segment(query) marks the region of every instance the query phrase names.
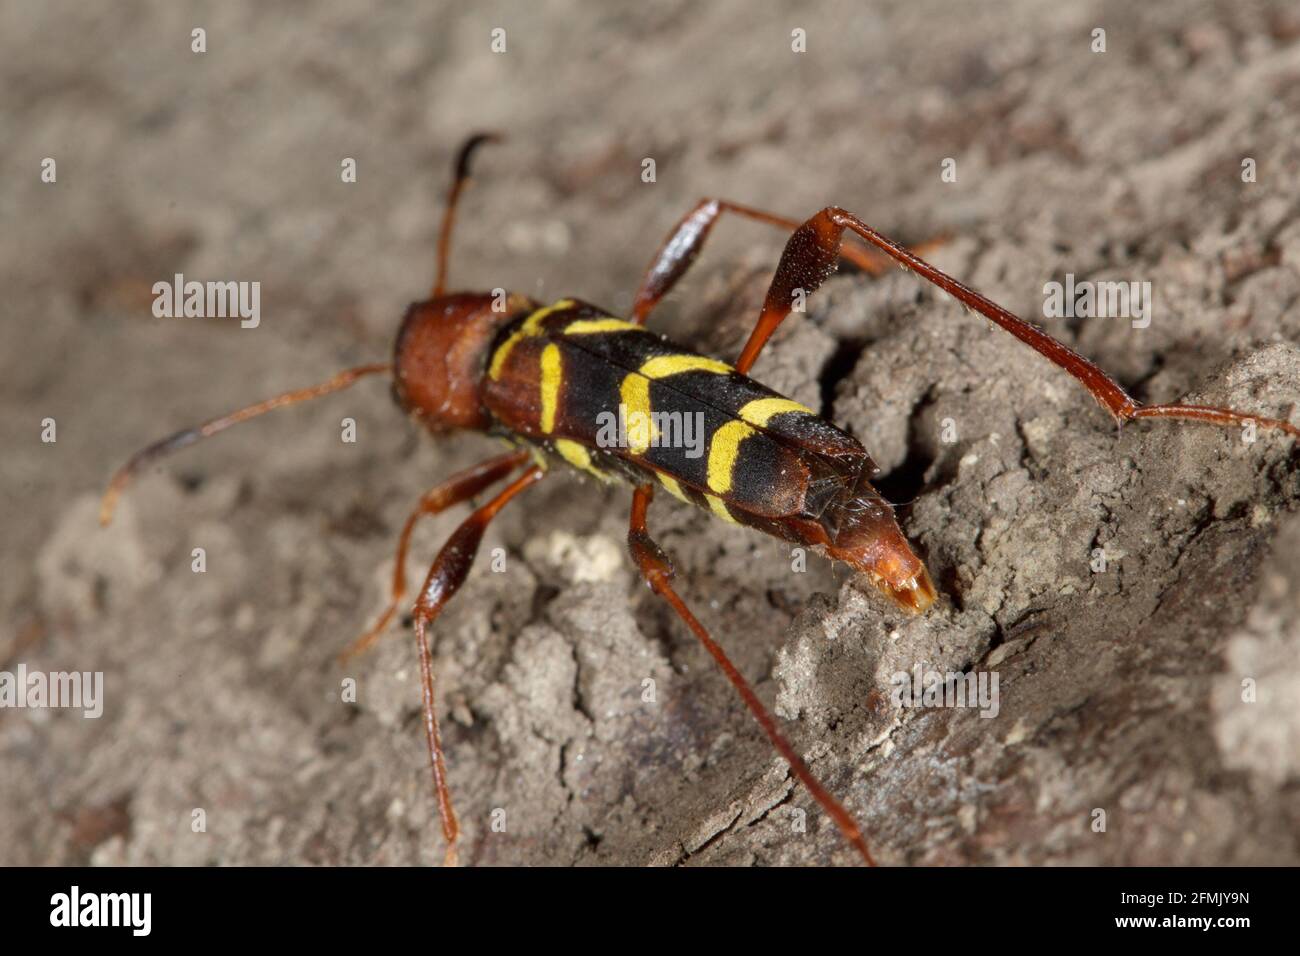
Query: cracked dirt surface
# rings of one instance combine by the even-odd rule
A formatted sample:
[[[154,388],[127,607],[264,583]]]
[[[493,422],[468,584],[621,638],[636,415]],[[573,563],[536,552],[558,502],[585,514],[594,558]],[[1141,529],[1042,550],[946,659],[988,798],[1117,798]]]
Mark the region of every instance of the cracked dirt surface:
[[[428,284],[436,208],[455,141],[472,128],[507,129],[510,143],[484,155],[452,255],[455,285],[582,297],[621,311],[662,234],[700,195],[718,195],[798,216],[834,201],[906,241],[950,235],[935,263],[1094,358],[1146,402],[1185,398],[1293,418],[1300,395],[1300,19],[1287,3],[1006,5],[998,10],[823,4],[786,16],[727,1],[614,13],[576,5],[389,8],[379,17],[330,2],[288,23],[248,5],[133,4],[102,11],[71,3],[3,4],[3,349],[3,668],[104,671],[105,716],[93,722],[64,712],[0,711],[0,863],[430,863],[442,858],[422,751],[414,650],[405,622],[346,669],[332,659],[381,610],[400,522],[428,485],[494,448],[473,435],[432,442],[396,413],[381,382],[268,417],[167,461],[131,490],[111,531],[95,526],[96,494],[125,454],[178,426],[386,354],[402,308]],[[931,614],[907,620],[843,571],[815,558],[794,574],[788,547],[660,499],[650,527],[679,565],[681,588],[887,863],[1300,863],[1300,477],[1291,440],[1171,423],[1116,427],[1067,376],[908,275],[833,278],[756,365],[755,377],[825,412],[865,442],[942,594]],[[629,496],[556,475],[512,505],[488,534],[479,569],[438,624],[436,654],[450,774],[465,833],[462,861],[483,864],[851,864],[856,858],[769,747],[701,649],[637,581],[623,550]],[[656,320],[708,354],[734,357],[753,320],[782,237],[724,221],[694,274]],[[175,273],[262,282],[262,326],[150,317],[150,285]],[[1156,301],[1149,329],[1112,319],[1041,319],[1044,282],[1075,277],[1150,281]],[[916,665],[998,674],[1000,709],[897,710],[889,680]],[[460,514],[431,519],[415,536],[412,585]],[[339,184],[341,157],[358,157],[358,183]],[[188,52],[192,26],[209,30],[209,53]],[[58,157],[58,184],[39,183],[43,156]],[[491,55],[488,31],[507,28],[508,53]],[[358,422],[358,443],[338,441],[343,416]],[[790,53],[792,28],[808,30],[808,53]],[[1088,50],[1096,25],[1107,28],[1107,53]],[[657,183],[640,182],[644,156],[657,158]],[[57,420],[58,442],[38,441],[44,417]],[[192,548],[205,548],[209,570],[191,573]],[[943,158],[957,159],[957,182],[940,181]],[[1242,158],[1256,160],[1257,182],[1241,182]]]

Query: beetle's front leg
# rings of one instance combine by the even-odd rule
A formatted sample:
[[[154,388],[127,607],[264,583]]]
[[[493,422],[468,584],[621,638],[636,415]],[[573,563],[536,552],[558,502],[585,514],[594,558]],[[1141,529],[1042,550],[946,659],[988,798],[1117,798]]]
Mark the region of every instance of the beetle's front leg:
[[[447,848],[444,861],[445,865],[456,865],[459,826],[451,800],[435,706],[432,654],[427,635],[428,628],[467,578],[487,526],[506,503],[542,477],[544,473],[538,466],[528,469],[495,497],[475,511],[453,532],[435,559],[413,610],[414,625],[421,672],[423,714],[436,799]]]

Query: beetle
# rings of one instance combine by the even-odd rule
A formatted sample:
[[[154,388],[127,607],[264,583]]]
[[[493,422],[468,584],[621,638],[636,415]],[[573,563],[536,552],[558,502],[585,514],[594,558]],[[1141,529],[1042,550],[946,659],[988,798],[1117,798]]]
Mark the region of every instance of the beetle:
[[[456,862],[459,825],[451,800],[436,711],[429,628],[468,575],[485,530],[507,503],[556,469],[633,489],[627,547],[648,588],[667,602],[713,657],[775,748],[868,864],[875,862],[857,822],[808,769],[742,675],[673,588],[673,564],[647,531],[647,510],[657,487],[724,520],[809,548],[864,574],[892,604],[910,613],[924,612],[936,599],[935,585],[897,523],[893,508],[870,483],[879,471],[860,442],[813,411],[752,380],[747,373],[780,323],[846,259],[872,275],[896,263],[937,286],[1017,338],[1076,379],[1118,423],[1157,417],[1274,429],[1300,437],[1291,423],[1219,407],[1182,404],[1142,405],[1093,363],[838,207],[827,207],[803,222],[723,200],[703,199],[676,224],[653,258],[625,319],[571,297],[547,305],[518,294],[447,292],[445,279],[456,210],[477,149],[499,136],[482,132],[469,138],[458,151],[438,237],[435,279],[429,298],[409,305],[396,339],[393,361],[353,367],[316,386],[291,391],[174,434],[139,451],[114,474],[101,501],[100,524],[108,525],[122,489],[147,463],[273,409],[338,391],[369,375],[391,374],[396,403],[433,434],[472,430],[505,438],[513,449],[456,474],[424,494],[404,524],[398,542],[389,603],[372,627],[342,653],[345,659],[369,647],[387,628],[405,596],[405,565],[413,528],[419,520],[470,500],[513,475],[508,484],[464,519],[440,550],[412,607],[428,753],[448,864]],[[691,265],[723,212],[791,230],[756,324],[733,366],[648,332],[645,321]],[[699,422],[707,454],[680,440],[684,422]],[[866,244],[844,243],[846,232]]]

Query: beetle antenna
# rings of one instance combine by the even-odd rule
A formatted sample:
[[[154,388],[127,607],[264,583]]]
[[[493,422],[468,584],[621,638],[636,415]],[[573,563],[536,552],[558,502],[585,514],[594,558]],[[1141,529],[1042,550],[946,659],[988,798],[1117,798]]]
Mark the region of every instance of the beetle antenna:
[[[476,133],[465,141],[458,152],[453,167],[453,181],[448,193],[438,238],[435,281],[432,290],[432,297],[439,297],[444,293],[451,236],[453,230],[458,201],[465,186],[471,178],[471,164],[474,153],[482,144],[500,142],[503,138],[499,133]]]
[[[348,387],[366,375],[392,372],[392,366],[388,362],[355,367],[342,371],[327,381],[314,386],[285,393],[181,431],[154,443],[139,451],[114,473],[101,501],[100,524],[105,527],[111,522],[117,501],[125,487],[143,467],[161,457],[216,434],[230,427],[276,408],[325,395]]]

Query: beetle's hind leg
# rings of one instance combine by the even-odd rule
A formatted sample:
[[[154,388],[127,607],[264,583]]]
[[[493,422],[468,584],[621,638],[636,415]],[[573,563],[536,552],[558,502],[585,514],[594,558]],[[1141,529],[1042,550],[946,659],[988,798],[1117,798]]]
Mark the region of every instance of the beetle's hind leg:
[[[831,817],[846,839],[862,856],[869,866],[875,864],[857,823],[848,812],[822,785],[778,729],[774,720],[743,676],[671,586],[674,569],[666,554],[649,536],[646,523],[646,513],[653,494],[653,486],[643,485],[634,491],[628,539],[629,548],[640,573],[651,590],[666,601],[700,641],[725,674],[773,745],[787,762],[796,776]]]
[[[644,324],[650,312],[668,294],[697,258],[718,217],[725,212],[777,227],[789,232],[798,229],[800,221],[720,199],[703,199],[679,221],[656,253],[633,300],[630,319],[637,324]],[[869,274],[876,275],[886,271],[890,264],[889,258],[876,250],[856,245],[844,245],[837,254]],[[925,251],[942,244],[946,240],[936,239],[918,246],[917,251]]]
[[[459,834],[459,825],[452,805],[435,706],[432,656],[427,630],[466,579],[488,525],[506,503],[542,477],[544,473],[538,466],[532,466],[488,502],[477,509],[454,531],[435,558],[413,610],[415,634],[420,664],[423,715],[434,787],[443,832],[447,845],[444,864],[453,866],[457,861],[456,845]]]
[[[846,229],[903,266],[930,282],[1016,337],[1075,378],[1118,423],[1145,418],[1163,418],[1207,422],[1225,427],[1253,423],[1260,428],[1275,429],[1300,437],[1300,429],[1284,420],[1258,416],[1229,408],[1181,404],[1144,405],[1133,398],[1102,369],[1062,343],[920,258],[914,253],[877,232],[855,216],[837,207],[827,207],[798,227],[790,237],[769,289],[758,321],[735,366],[740,373],[747,373],[776,328],[791,312],[796,289],[808,296],[834,272]]]

